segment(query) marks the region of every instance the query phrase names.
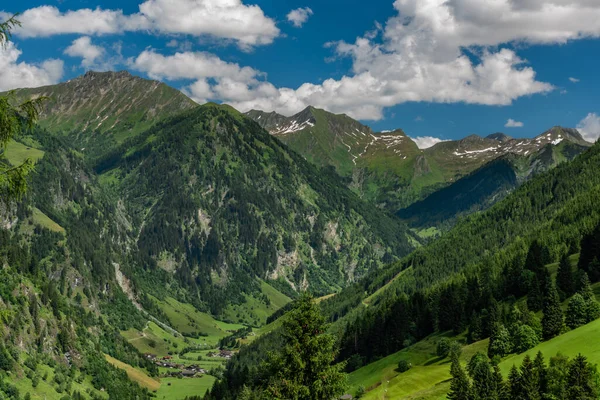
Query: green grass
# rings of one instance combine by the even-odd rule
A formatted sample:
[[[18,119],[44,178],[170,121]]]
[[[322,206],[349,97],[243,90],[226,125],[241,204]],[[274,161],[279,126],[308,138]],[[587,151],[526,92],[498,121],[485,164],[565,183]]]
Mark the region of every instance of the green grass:
[[[260,326],[265,324],[268,317],[276,311],[291,301],[289,297],[279,291],[267,283],[261,280],[260,283],[261,291],[269,300],[269,304],[260,299],[250,295],[245,295],[246,302],[238,305],[229,305],[225,311],[225,315],[228,320],[235,321],[253,326]]]
[[[202,396],[207,390],[211,388],[216,379],[212,376],[208,375],[192,378],[162,378],[158,380],[150,377],[144,372],[127,364],[113,358],[107,355],[105,355],[108,362],[117,367],[123,369],[131,380],[148,389],[156,393],[157,399],[174,400],[182,400],[188,396]],[[172,370],[167,369],[163,372],[172,372]],[[176,359],[175,362],[180,362]]]
[[[211,388],[216,379],[209,375],[203,375],[202,377],[196,378],[162,378],[160,388],[156,394],[156,398],[160,400],[182,400],[187,396],[203,396],[207,390]]]
[[[183,304],[172,298],[168,298],[163,301],[154,299],[158,305],[167,316],[172,327],[182,334],[195,332],[207,335],[199,339],[203,342],[214,345],[222,338],[229,335],[233,331],[241,329],[244,325],[236,324],[230,324],[214,319],[211,315],[199,311],[189,304]]]
[[[412,266],[410,267],[405,269],[401,271],[392,279],[387,283],[377,290],[372,294],[363,300],[363,304],[368,305],[378,296],[382,293],[395,281],[399,278],[406,274],[411,273],[412,273]]]
[[[21,165],[25,160],[29,158],[33,160],[34,162],[38,160],[43,157],[44,153],[43,151],[27,145],[14,141],[10,141],[8,144],[4,155],[11,165]]]
[[[188,345],[182,337],[177,337],[170,333],[164,330],[159,326],[153,322],[149,322],[146,327],[142,332],[132,329],[120,333],[141,353],[150,353],[162,357],[166,356],[169,352],[176,353],[180,351]]]
[[[213,368],[218,367],[224,366],[227,360],[226,359],[209,357],[207,354],[210,352],[216,350],[212,350],[194,351],[181,356],[178,355],[173,357],[174,362],[186,365],[197,365],[204,369],[209,370]],[[198,357],[201,357],[201,360],[198,360]]]
[[[253,330],[253,334],[249,335],[246,339],[239,339],[240,343],[244,344],[248,344],[254,341],[260,337],[273,331],[281,327],[284,318],[279,318],[269,324],[263,326],[259,328]]]
[[[350,374],[349,381],[351,389],[349,393],[354,393],[359,386],[363,386],[368,390],[363,399],[396,399],[411,396],[418,398],[428,391],[435,393],[441,389],[435,386],[443,385],[450,377],[449,358],[441,359],[435,355],[437,342],[446,334],[435,334],[407,348],[361,368]],[[484,340],[463,347],[462,361],[466,361],[479,351],[486,351],[488,340]],[[397,365],[400,360],[406,360],[412,363],[412,368],[404,373],[397,372]]]
[[[571,357],[581,354],[585,355],[591,364],[600,364],[600,342],[598,339],[600,332],[600,319],[599,319],[588,324],[565,333],[551,340],[544,342],[524,353],[517,355],[510,356],[501,362],[500,367],[503,373],[507,375],[513,364],[520,365],[523,359],[527,354],[534,358],[539,350],[544,354],[546,360],[560,352],[564,355]]]
[[[415,230],[415,233],[420,237],[424,239],[428,239],[438,237],[441,233],[441,232],[438,228],[434,227],[430,227],[428,228],[419,230]]]
[[[33,214],[32,218],[34,223],[40,226],[48,229],[54,232],[65,233],[65,229],[37,208],[33,208]]]
[[[118,368],[125,370],[129,379],[137,383],[141,386],[146,388],[151,391],[155,391],[159,389],[161,385],[161,383],[149,376],[143,371],[137,368],[132,367],[132,366],[105,354],[105,357],[108,362]]]

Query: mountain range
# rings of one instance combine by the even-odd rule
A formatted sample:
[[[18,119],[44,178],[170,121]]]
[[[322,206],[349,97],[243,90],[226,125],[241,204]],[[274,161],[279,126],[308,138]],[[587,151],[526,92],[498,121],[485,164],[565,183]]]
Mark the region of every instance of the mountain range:
[[[422,200],[426,195],[467,175],[493,160],[509,155],[533,157],[547,145],[557,146],[562,142],[573,143],[583,149],[590,146],[575,129],[555,127],[532,139],[515,139],[501,133],[492,134],[484,138],[473,134],[461,140],[445,141],[426,149],[419,149],[415,142],[400,129],[392,131],[377,132],[345,115],[337,115],[311,107],[291,117],[254,110],[245,113],[273,135],[313,163],[322,167],[333,166],[339,174],[348,180],[348,186],[365,199],[393,210],[406,207],[418,200]],[[514,171],[522,176],[526,171]],[[553,165],[545,163],[546,167]]]

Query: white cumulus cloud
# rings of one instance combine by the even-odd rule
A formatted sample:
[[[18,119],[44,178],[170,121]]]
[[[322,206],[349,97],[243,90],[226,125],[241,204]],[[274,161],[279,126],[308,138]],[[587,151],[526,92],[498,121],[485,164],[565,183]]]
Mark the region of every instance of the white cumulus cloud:
[[[313,15],[312,9],[308,7],[300,8],[290,11],[287,15],[287,20],[292,23],[296,27],[302,27],[304,23],[306,23],[311,15]]]
[[[519,121],[517,121],[511,118],[509,118],[504,126],[508,128],[519,128],[524,126],[524,123]]]
[[[419,149],[426,149],[431,147],[438,143],[442,142],[447,141],[442,139],[430,136],[421,136],[412,138],[411,139],[415,142]]]
[[[22,62],[17,61],[22,53],[13,42],[6,42],[5,46],[0,46],[0,91],[5,91],[17,88],[30,87],[36,87],[53,84],[57,83],[63,76],[64,65],[62,60],[54,59],[49,59],[37,64]]]
[[[580,82],[580,79],[572,77],[569,77],[569,79],[572,83],[576,83]]]
[[[489,105],[507,105],[524,96],[548,93],[556,88],[551,83],[540,81],[533,66],[520,56],[517,49],[529,44],[547,45],[600,36],[600,2],[592,0],[495,0],[484,2],[478,0],[396,0],[393,4],[396,13],[374,31],[369,31],[352,42],[340,41],[329,44],[336,57],[352,59],[352,69],[341,78],[327,79],[320,83],[305,83],[297,87],[277,87],[267,81],[261,71],[224,61],[209,53],[195,53],[183,48],[173,56],[161,55],[152,50],[144,52],[133,62],[137,69],[162,79],[192,79],[186,89],[197,98],[227,102],[243,111],[255,108],[290,115],[310,105],[366,120],[382,120],[386,108],[407,102],[463,103]],[[259,7],[245,4],[240,0],[145,0],[137,14],[123,15],[120,11],[94,10],[73,11],[84,20],[91,14],[99,21],[65,23],[71,12],[59,13],[56,8],[47,6],[38,8],[55,14],[53,23],[37,18],[31,27],[30,9],[23,14],[24,30],[20,33],[38,36],[54,32],[96,34],[135,30],[147,30],[173,34],[182,33],[197,36],[208,35],[236,42],[243,49],[272,42],[280,33],[272,19],[266,17]],[[169,68],[148,61],[168,62]],[[516,47],[506,48],[506,43],[519,43]]]
[[[600,136],[600,116],[595,113],[589,113],[585,118],[578,123],[577,128],[578,130],[584,138],[586,140],[590,142],[595,142]]]
[[[195,82],[184,88],[184,92],[200,103],[210,100],[233,101],[242,101],[247,100],[251,97],[253,92],[260,93],[259,86],[263,84],[273,86],[259,80],[263,73],[250,67],[242,67],[235,63],[226,62],[213,54],[205,52],[180,52],[167,56],[160,54],[151,49],[143,52],[136,58],[130,62],[130,67],[138,71],[144,72],[154,79],[174,81],[183,80],[194,80]]]
[[[208,36],[233,41],[245,49],[260,45],[270,44],[280,33],[273,19],[267,17],[258,5],[245,5],[241,0],[148,0],[140,4],[138,13],[127,15],[120,10],[108,10],[99,8],[72,10],[61,12],[57,7],[46,5],[26,10],[18,17],[23,26],[15,30],[16,34],[22,37],[44,37],[60,34],[75,34],[90,35],[119,34],[130,31],[155,31],[160,33],[187,34],[199,37]]]
[[[64,53],[72,57],[78,57],[82,58],[81,66],[85,68],[89,68],[95,65],[99,58],[100,58],[105,54],[105,50],[103,47],[92,44],[91,38],[88,36],[83,36],[73,41],[71,45],[65,49]]]
[[[258,5],[246,5],[240,0],[148,0],[140,5],[140,14],[149,21],[151,28],[168,33],[182,33],[196,36],[209,35],[220,38],[237,41],[240,46],[245,47],[270,44],[280,33],[273,20],[265,16],[263,11]]]

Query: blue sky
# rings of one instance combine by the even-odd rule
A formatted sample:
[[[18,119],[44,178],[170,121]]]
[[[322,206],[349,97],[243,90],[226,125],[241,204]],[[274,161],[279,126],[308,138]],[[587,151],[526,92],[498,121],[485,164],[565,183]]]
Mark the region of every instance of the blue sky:
[[[600,3],[588,0],[496,0],[486,3],[476,0],[373,0],[367,3],[356,0],[299,1],[261,0],[146,0],[132,1],[22,0],[17,2],[1,1],[0,12],[22,12],[23,28],[16,30],[11,44],[0,52],[0,89],[49,84],[79,76],[86,70],[126,69],[135,74],[163,81],[182,90],[198,101],[225,101],[242,110],[257,108],[289,115],[311,105],[350,115],[379,130],[402,128],[412,137],[459,138],[473,133],[483,135],[499,131],[518,137],[532,137],[555,125],[577,127],[592,140],[600,136],[600,78],[597,71],[600,60]],[[515,127],[504,127],[510,119]]]

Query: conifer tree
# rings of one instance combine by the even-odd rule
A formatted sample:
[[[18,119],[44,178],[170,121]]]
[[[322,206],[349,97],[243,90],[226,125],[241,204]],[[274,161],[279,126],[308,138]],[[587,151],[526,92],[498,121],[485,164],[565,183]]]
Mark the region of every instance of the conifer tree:
[[[560,334],[563,327],[564,321],[563,323],[564,317],[562,311],[558,294],[554,285],[550,284],[547,288],[544,300],[543,315],[542,322],[543,336],[546,341]]]
[[[14,92],[10,92],[9,94],[0,96],[0,154],[3,154],[6,149],[9,142],[17,135],[23,131],[23,128],[32,129],[38,117],[41,105],[47,99],[42,97],[30,100],[15,106]],[[0,202],[8,203],[12,200],[17,199],[25,193],[27,184],[27,177],[33,168],[33,163],[30,158],[19,165],[12,165],[0,160]],[[0,47],[5,47],[11,36],[11,31],[16,27],[20,26],[20,22],[16,19],[16,15],[0,23]]]
[[[534,311],[538,311],[542,309],[543,305],[543,299],[544,297],[543,292],[543,288],[541,283],[537,276],[534,276],[532,280],[527,299],[527,305],[530,310]]]
[[[581,276],[580,281],[579,289],[578,291],[586,301],[595,298],[588,275],[588,274],[584,272]]]
[[[567,380],[568,386],[567,394],[569,399],[588,400],[597,399],[599,394],[597,384],[598,378],[595,369],[587,361],[586,357],[580,354],[571,361],[571,363]]]
[[[470,384],[469,379],[465,371],[461,366],[459,358],[457,354],[452,355],[451,371],[452,379],[450,389],[450,391],[447,396],[449,400],[470,400]]]
[[[535,239],[530,246],[528,252],[525,263],[525,267],[538,275],[545,267],[546,260],[545,259],[545,253],[542,245]]]
[[[597,262],[600,257],[600,224],[589,234],[584,236],[581,241],[581,247],[580,257],[578,263],[578,268],[588,274],[590,279],[595,282],[600,280],[600,263]]]
[[[508,388],[510,395],[510,399],[519,400],[523,398],[523,389],[522,384],[521,375],[517,367],[514,363],[509,373],[508,380]]]
[[[535,371],[536,371],[538,377],[540,394],[543,396],[547,391],[548,383],[547,377],[548,373],[547,374],[547,369],[543,355],[541,351],[538,351],[535,358],[533,362]]]
[[[597,301],[591,286],[590,282],[586,273],[582,274],[580,288],[579,293],[583,298],[585,302],[585,322],[583,323],[588,323],[596,319],[600,318],[600,305]]]
[[[502,357],[512,352],[512,342],[510,334],[503,324],[499,323],[496,323],[492,330],[488,347],[488,356],[491,358],[498,356]]]
[[[569,301],[567,310],[566,315],[566,323],[569,328],[574,329],[587,323],[587,302],[580,293],[576,293]]]
[[[267,391],[272,398],[277,398],[295,400],[330,400],[343,394],[346,387],[346,376],[343,372],[344,364],[331,365],[335,359],[334,344],[334,337],[326,333],[325,319],[320,313],[318,306],[314,302],[312,296],[304,293],[293,308],[285,317],[282,334],[285,345],[278,354],[272,355],[269,365],[271,379]]]
[[[548,392],[550,398],[559,399],[565,399],[566,397],[568,372],[569,368],[569,358],[559,353],[555,356],[550,358],[549,368],[547,370]]]
[[[472,381],[471,390],[472,397],[475,399],[493,399],[497,398],[497,392],[496,381],[494,378],[487,356],[481,352],[474,355],[471,359],[468,365],[468,370]]]
[[[559,266],[556,278],[556,284],[561,300],[563,300],[573,295],[575,291],[575,283],[573,271],[567,254],[565,254],[560,258]]]
[[[498,400],[510,400],[510,392],[509,388],[507,384],[504,380],[498,364],[498,362],[493,362],[493,378],[495,389],[496,395]]]
[[[541,396],[539,390],[539,378],[532,361],[529,355],[526,355],[521,366],[520,370],[521,394],[521,398],[531,400],[540,400]]]

